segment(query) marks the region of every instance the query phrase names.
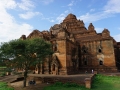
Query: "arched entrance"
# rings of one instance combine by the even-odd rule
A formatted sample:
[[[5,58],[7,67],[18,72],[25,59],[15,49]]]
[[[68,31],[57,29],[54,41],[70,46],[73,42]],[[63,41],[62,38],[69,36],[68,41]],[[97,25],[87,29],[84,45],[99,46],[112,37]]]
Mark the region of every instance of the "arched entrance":
[[[52,67],[52,71],[55,71],[55,64],[53,64]]]
[[[59,74],[58,70],[59,72],[59,63],[56,55],[54,53],[52,57],[51,68],[51,74],[58,75]]]

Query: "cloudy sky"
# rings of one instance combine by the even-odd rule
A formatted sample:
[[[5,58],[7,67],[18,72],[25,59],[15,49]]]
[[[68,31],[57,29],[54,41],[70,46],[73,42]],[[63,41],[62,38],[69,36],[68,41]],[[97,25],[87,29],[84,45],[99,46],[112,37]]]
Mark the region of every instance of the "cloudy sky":
[[[0,42],[5,42],[10,40],[19,38],[20,36],[24,34],[27,35],[35,29],[37,29],[41,31],[44,30],[49,30],[50,27],[57,23],[59,23],[70,13],[75,14],[77,18],[84,21],[86,28],[88,28],[89,23],[91,23],[92,22],[95,28],[95,29],[98,33],[102,32],[103,29],[106,28],[110,31],[111,36],[115,38],[116,40],[120,42],[120,22],[119,24],[120,18],[120,0],[0,0]]]

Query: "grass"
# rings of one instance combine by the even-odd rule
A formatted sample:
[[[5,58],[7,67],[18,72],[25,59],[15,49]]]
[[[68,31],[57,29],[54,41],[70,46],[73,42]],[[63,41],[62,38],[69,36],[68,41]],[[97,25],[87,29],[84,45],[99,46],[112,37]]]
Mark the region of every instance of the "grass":
[[[0,82],[0,90],[15,90],[13,88],[9,87],[8,87],[7,83],[3,82]]]
[[[92,88],[90,89],[85,88],[84,86],[80,86],[76,84],[73,83],[73,84],[68,83],[64,84],[60,82],[58,82],[53,85],[45,87],[44,90],[120,90],[120,77],[118,76],[108,76],[97,74],[99,75],[96,75],[94,79],[92,84]]]
[[[0,66],[0,68],[6,68],[6,66]]]
[[[93,81],[92,88],[91,90],[120,90],[120,77],[118,76],[108,76],[100,75],[96,75],[96,76]]]
[[[90,89],[86,89],[85,86],[79,86],[78,84],[72,83],[67,83],[63,84],[62,82],[56,82],[56,83],[50,86],[45,87],[44,90],[88,90]]]

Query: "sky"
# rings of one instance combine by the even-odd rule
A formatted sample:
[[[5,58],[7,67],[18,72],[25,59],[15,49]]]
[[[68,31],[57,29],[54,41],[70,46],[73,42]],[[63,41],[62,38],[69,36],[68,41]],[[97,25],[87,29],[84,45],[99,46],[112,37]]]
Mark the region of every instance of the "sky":
[[[120,42],[120,0],[0,0],[0,42],[5,42],[16,39],[20,38],[23,34],[27,36],[34,30],[37,29],[41,31],[45,30],[49,30],[51,26],[55,25],[53,24],[58,24],[62,22],[68,14],[72,13],[72,14],[76,15],[77,19],[83,20],[83,21],[87,29],[89,24],[89,23],[93,23],[94,26],[97,33],[101,33],[104,29],[105,28],[109,30],[110,31],[110,35],[118,42]]]

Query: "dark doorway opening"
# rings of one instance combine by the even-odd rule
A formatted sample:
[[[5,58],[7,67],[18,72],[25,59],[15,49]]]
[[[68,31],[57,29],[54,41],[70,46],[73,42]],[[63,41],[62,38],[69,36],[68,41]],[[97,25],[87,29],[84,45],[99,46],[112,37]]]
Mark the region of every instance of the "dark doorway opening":
[[[84,64],[85,65],[87,65],[87,61],[85,59]]]
[[[97,51],[100,53],[103,51],[100,49]]]
[[[103,61],[100,60],[99,63],[99,65],[103,65]]]

